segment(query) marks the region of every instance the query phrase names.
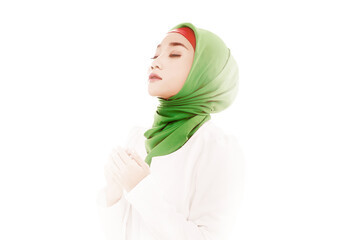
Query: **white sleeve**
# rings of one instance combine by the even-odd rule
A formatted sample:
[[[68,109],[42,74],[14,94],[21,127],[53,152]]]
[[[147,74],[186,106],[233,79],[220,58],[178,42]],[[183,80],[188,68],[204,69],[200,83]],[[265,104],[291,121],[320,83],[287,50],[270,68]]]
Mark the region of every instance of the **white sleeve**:
[[[129,202],[139,213],[155,238],[161,240],[222,240],[227,239],[227,232],[231,227],[231,223],[234,218],[234,213],[237,209],[236,204],[239,205],[238,201],[242,190],[242,183],[243,169],[238,169],[242,166],[237,162],[242,161],[242,157],[236,139],[230,136],[224,136],[209,141],[205,147],[197,168],[197,176],[195,181],[196,189],[192,198],[190,213],[188,218],[176,211],[175,207],[164,199],[164,190],[160,188],[158,181],[151,173],[140,182],[129,192],[124,191],[124,196]]]
[[[122,198],[114,204],[108,207],[106,204],[106,195],[105,188],[102,188],[98,193],[97,199],[98,213],[104,233],[107,240],[125,240],[126,228],[126,224],[130,208],[130,205],[123,195]]]

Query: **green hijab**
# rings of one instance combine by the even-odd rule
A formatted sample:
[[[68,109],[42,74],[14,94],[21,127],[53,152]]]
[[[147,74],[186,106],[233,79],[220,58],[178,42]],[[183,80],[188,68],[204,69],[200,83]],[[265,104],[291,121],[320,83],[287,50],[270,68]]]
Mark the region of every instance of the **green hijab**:
[[[200,127],[211,118],[210,114],[219,112],[227,108],[234,100],[238,92],[239,78],[238,67],[229,49],[221,39],[215,34],[211,32],[200,28],[196,28],[193,24],[186,22],[176,25],[168,31],[178,28],[185,27],[191,28],[194,32],[196,40],[196,45],[193,62],[190,71],[182,88],[177,94],[167,99],[157,97],[160,103],[155,113],[152,128],[148,129],[144,134],[146,138],[145,143],[147,154],[145,161],[150,167],[153,156],[158,156],[167,155],[174,152],[183,146]]]

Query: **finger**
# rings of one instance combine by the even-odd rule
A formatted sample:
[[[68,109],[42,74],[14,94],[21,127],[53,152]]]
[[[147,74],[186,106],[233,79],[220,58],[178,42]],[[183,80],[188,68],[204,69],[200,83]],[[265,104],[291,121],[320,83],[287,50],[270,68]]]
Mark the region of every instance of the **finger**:
[[[107,173],[110,176],[108,177],[114,178],[113,182],[114,181],[119,184],[124,181],[122,177],[124,172],[126,168],[125,164],[122,162],[118,155],[114,152],[112,152],[109,156],[109,160],[106,165]]]
[[[117,163],[117,159],[116,161],[117,156],[115,152],[114,147],[113,150],[109,156],[107,164],[109,165],[109,168],[114,167],[115,169],[119,169],[123,168],[123,165],[119,163]]]
[[[123,165],[126,165],[127,164],[127,160],[123,158],[121,154],[120,155],[121,149],[121,148],[122,147],[118,146],[113,148],[113,152],[116,156],[118,159],[119,160],[123,162]]]
[[[113,167],[120,173],[124,171],[127,168],[125,164],[116,153],[113,153],[112,156],[112,161],[110,162]]]
[[[133,163],[137,164],[139,167],[142,167],[140,163],[136,160],[134,155],[133,154],[133,150],[132,150],[128,148],[126,148],[125,151],[129,156]]]
[[[122,150],[123,149],[119,146],[113,148],[113,153],[115,153],[120,160],[126,165],[127,163],[127,159],[124,159],[120,153]]]
[[[110,177],[118,184],[122,186],[122,180],[121,176],[120,176],[113,171],[112,168],[106,167],[106,170],[105,170],[109,176]]]
[[[130,149],[128,148],[126,148],[125,151],[129,156],[131,153]]]
[[[118,146],[117,149],[117,153],[124,162],[125,164],[129,164],[129,163],[131,160],[130,156],[128,155],[124,149],[120,146]]]
[[[145,162],[146,161],[141,158],[143,157],[140,157],[140,156],[135,150],[131,152],[131,155],[139,165],[141,167],[145,169],[148,169],[149,167],[149,165]]]
[[[144,162],[142,158],[134,151],[130,151],[130,156],[132,156],[132,157],[138,165],[142,168],[144,168],[144,164],[143,164]]]

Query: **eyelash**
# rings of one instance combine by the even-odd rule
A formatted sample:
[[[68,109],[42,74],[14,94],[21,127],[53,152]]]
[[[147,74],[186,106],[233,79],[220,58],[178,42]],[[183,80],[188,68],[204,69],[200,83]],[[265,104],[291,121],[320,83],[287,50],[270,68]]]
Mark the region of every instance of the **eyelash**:
[[[176,57],[180,57],[182,55],[176,54],[171,54],[170,56]],[[154,59],[158,57],[156,56],[153,57],[149,59]]]

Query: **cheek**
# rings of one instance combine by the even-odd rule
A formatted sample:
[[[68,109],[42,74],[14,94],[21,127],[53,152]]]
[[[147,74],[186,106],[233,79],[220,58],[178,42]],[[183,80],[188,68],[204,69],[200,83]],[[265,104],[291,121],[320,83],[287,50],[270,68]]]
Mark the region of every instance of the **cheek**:
[[[174,62],[174,63],[169,69],[168,75],[170,81],[179,83],[185,81],[190,70],[191,64],[189,64],[189,61],[184,61],[186,60],[182,61]]]

